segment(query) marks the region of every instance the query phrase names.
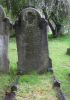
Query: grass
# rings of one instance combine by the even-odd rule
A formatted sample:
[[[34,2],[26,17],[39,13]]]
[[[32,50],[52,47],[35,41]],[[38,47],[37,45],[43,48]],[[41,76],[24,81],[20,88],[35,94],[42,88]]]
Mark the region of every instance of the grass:
[[[19,85],[20,83],[19,87],[19,91],[17,93],[17,100],[57,100],[57,99],[54,89],[52,88],[51,77],[52,77],[51,74],[47,74],[41,75],[42,76],[35,74],[37,73],[34,73],[30,75],[25,75],[23,78],[23,76],[20,78]]]
[[[53,68],[55,75],[57,78],[61,83],[61,87],[66,97],[66,100],[70,100],[70,77],[68,75],[70,72],[70,56],[66,55],[66,51],[67,49],[70,45],[69,40],[70,42],[70,36],[66,35],[57,39],[51,39],[53,38],[49,37],[49,53],[52,60]],[[17,93],[17,100],[57,100],[56,94],[53,88],[52,89],[52,84],[51,79],[52,75],[49,73],[45,74],[40,76],[33,72],[31,75],[25,75],[24,77],[22,76],[19,81],[19,85]],[[10,66],[11,74],[9,75],[1,74],[0,77],[0,100],[1,100],[2,97],[4,93],[6,86],[9,86],[7,85],[11,82],[10,79],[11,77],[15,76],[16,69],[17,63],[17,51],[16,46],[15,39],[11,39],[13,40],[10,40],[9,47],[9,52]]]
[[[68,75],[70,72],[70,56],[66,55],[67,48],[69,48],[70,44],[69,40],[70,42],[70,36],[64,36],[62,37],[61,37],[57,39],[51,39],[53,40],[49,39],[49,46],[50,56],[52,59],[53,66],[54,72],[58,80],[60,80],[61,84],[61,87],[66,97],[66,100],[70,100],[70,77]]]
[[[17,50],[16,43],[15,39],[11,39],[9,45],[9,51],[8,49],[9,54],[8,54],[10,62],[10,71],[11,69],[14,73],[16,71],[17,65],[17,60],[18,62],[17,55]]]
[[[49,74],[41,75],[41,76],[37,74],[34,72],[30,75],[26,75],[21,77],[19,81],[19,85],[20,83],[18,90],[17,95],[16,99],[17,97],[17,100],[54,100],[52,99],[57,100],[56,94],[53,88],[52,89],[51,77],[53,77]],[[16,65],[17,61],[17,51],[16,46],[15,39],[11,39],[13,40],[10,40],[9,49],[9,58],[11,63],[10,64],[10,69],[12,69],[12,72],[15,72],[16,70],[17,63]]]
[[[14,79],[16,70],[17,63],[16,65],[17,59],[17,53],[16,48],[16,44],[14,39],[12,39],[11,41],[10,39],[9,48],[9,59],[11,63],[10,64],[10,73],[8,74],[4,74],[0,73],[0,100],[3,100],[4,98],[5,93],[7,89],[8,88],[10,88],[7,86],[10,86],[12,82],[13,82],[15,78]]]
[[[8,86],[10,78],[9,75],[3,74],[5,75],[1,74],[0,75],[0,100],[3,100],[4,98],[5,92]]]

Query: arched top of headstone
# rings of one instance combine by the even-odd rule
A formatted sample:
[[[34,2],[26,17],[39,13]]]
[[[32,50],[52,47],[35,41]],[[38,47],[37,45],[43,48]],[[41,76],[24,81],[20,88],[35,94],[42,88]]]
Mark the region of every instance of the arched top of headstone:
[[[41,19],[41,15],[40,14],[35,8],[29,7],[24,9],[23,9],[20,14],[21,19],[21,23],[23,21],[28,25],[33,25],[37,24],[40,19]]]
[[[24,13],[25,12],[26,13],[30,11],[31,12],[38,15],[40,17],[41,16],[38,10],[34,8],[30,7],[24,9],[20,12]]]
[[[0,20],[5,18],[6,15],[4,10],[2,6],[0,4]]]

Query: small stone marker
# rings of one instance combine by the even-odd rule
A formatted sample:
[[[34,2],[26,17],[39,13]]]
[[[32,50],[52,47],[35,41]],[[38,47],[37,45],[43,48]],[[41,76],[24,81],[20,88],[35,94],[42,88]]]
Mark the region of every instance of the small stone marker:
[[[18,19],[15,23],[14,28],[15,26],[16,38],[17,45],[18,57],[18,70],[21,72],[23,72],[23,74],[29,72],[33,70],[37,70],[38,74],[39,72],[41,73],[47,71],[48,68],[50,64],[48,63],[50,63],[49,59],[48,46],[47,31],[47,23],[44,18],[41,18],[41,16],[37,10],[33,8],[29,7],[30,8],[26,8],[22,10]]]
[[[66,54],[69,55],[70,55],[70,48],[67,48],[67,50]]]
[[[8,54],[8,45],[9,35],[9,31],[10,23],[8,17],[7,19],[4,11],[1,5],[0,7],[0,72],[5,72],[5,73],[9,71],[9,67]]]

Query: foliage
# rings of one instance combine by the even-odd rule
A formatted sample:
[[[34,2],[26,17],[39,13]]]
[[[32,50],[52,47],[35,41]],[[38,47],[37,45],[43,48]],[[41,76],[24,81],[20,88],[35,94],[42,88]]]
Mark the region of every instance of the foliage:
[[[24,2],[25,4],[25,0],[10,0],[10,3],[11,7],[10,7],[12,14],[18,16],[18,15],[22,9],[25,5]]]
[[[12,11],[11,12],[14,16],[18,16],[20,12],[23,8],[27,6],[31,6],[35,7],[39,9],[42,9],[42,6],[45,5],[47,10],[48,15],[50,18],[51,19],[55,22],[63,23],[66,18],[67,18],[68,12],[68,1],[66,0],[0,0],[0,3],[6,7],[7,7],[8,11]]]
[[[56,0],[53,2],[55,4],[52,6],[52,9],[50,14],[50,17],[54,21],[54,23],[60,23],[63,24],[65,22],[65,20],[67,20],[68,17],[68,2],[64,0],[59,0],[60,1]],[[55,2],[55,3],[54,2]]]

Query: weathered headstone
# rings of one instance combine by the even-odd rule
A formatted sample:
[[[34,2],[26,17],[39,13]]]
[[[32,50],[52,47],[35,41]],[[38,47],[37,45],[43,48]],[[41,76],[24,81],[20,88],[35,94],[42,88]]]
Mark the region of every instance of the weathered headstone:
[[[9,71],[9,67],[8,54],[8,47],[9,33],[9,28],[10,24],[9,23],[9,19],[7,18],[6,17],[5,13],[1,5],[0,7],[0,72],[5,72],[5,73]]]
[[[66,54],[69,55],[70,55],[70,48],[67,48],[67,50]]]
[[[49,68],[47,67],[51,67],[49,63],[50,63],[49,58],[48,47],[47,32],[47,23],[44,18],[41,18],[41,16],[37,10],[33,8],[29,7],[30,8],[26,8],[21,11],[23,12],[21,12],[19,17],[15,24],[16,38],[17,45],[18,57],[18,71],[19,69],[22,74],[22,72],[25,73],[32,71],[33,69],[39,71],[37,72],[41,72],[41,73],[46,71]]]

